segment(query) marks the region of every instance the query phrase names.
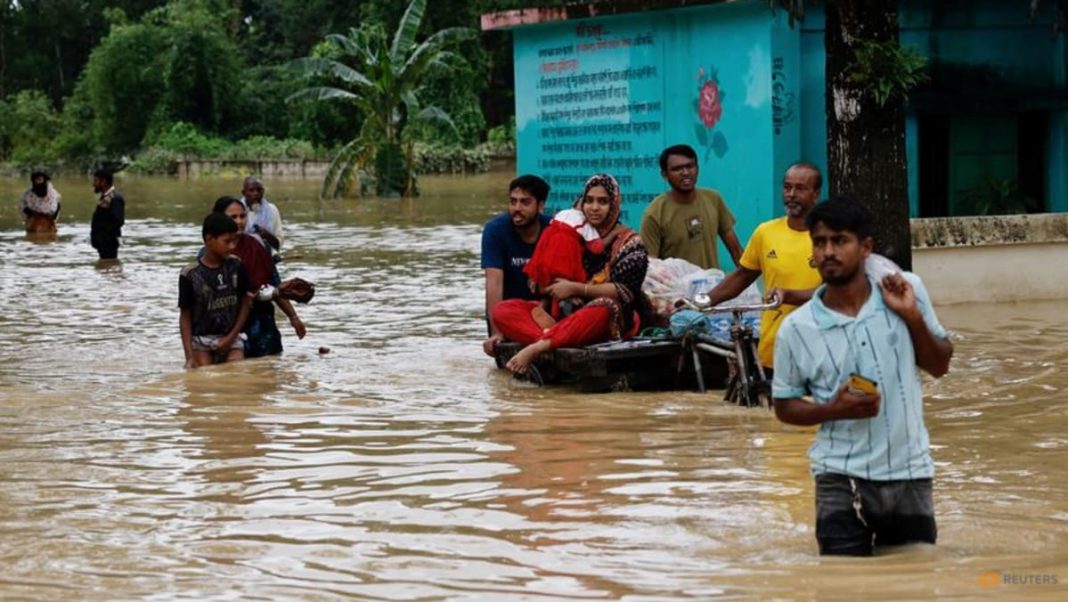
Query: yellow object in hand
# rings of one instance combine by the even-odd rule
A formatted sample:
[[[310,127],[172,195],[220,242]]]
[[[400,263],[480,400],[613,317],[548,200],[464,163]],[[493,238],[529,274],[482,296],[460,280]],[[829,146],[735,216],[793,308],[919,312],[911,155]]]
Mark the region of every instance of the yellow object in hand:
[[[874,395],[878,392],[877,382],[855,373],[852,373],[847,387],[850,392],[856,395]]]

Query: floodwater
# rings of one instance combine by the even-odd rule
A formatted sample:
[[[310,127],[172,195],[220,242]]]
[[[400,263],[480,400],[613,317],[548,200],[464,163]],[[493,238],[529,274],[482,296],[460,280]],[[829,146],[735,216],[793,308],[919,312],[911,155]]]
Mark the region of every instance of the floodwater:
[[[185,372],[177,325],[177,273],[199,248],[199,222],[215,197],[238,190],[238,180],[121,179],[129,210],[120,266],[99,266],[87,240],[92,197],[86,181],[60,179],[65,200],[58,240],[43,245],[25,240],[14,203],[25,182],[0,179],[0,551],[0,599],[560,600],[1006,598],[1065,599],[1068,594],[1068,405],[1061,390],[1068,388],[1068,326],[1063,302],[941,307],[941,319],[954,333],[957,352],[950,375],[927,386],[927,418],[937,465],[938,546],[911,546],[874,559],[819,559],[813,533],[813,493],[805,456],[813,431],[783,426],[765,411],[724,406],[716,394],[677,393],[580,395],[563,388],[536,389],[512,381],[481,354],[480,224],[505,206],[505,175],[468,178],[424,178],[425,196],[415,201],[377,200],[318,201],[315,182],[267,182],[287,225],[285,277],[298,275],[318,283],[317,298],[299,309],[309,329],[303,342],[280,320],[287,351],[283,356]]]

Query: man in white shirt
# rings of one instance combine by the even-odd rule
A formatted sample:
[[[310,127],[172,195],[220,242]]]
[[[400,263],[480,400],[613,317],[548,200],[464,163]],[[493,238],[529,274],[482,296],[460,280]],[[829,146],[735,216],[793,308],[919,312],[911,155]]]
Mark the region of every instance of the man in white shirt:
[[[249,176],[244,180],[241,200],[245,205],[249,213],[246,232],[257,234],[277,252],[280,248],[283,238],[281,217],[277,207],[265,198],[265,189],[261,180],[255,176]]]

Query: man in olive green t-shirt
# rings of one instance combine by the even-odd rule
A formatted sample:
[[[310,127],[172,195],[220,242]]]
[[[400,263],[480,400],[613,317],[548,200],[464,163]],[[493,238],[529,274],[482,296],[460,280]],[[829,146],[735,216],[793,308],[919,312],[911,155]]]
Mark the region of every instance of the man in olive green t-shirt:
[[[687,145],[677,145],[665,149],[660,156],[661,173],[672,189],[656,197],[644,211],[640,229],[640,234],[650,256],[662,259],[673,257],[684,259],[704,269],[720,267],[717,254],[717,235],[722,239],[736,266],[744,252],[733,229],[735,220],[719,193],[714,190],[696,188],[699,169],[695,151]]]

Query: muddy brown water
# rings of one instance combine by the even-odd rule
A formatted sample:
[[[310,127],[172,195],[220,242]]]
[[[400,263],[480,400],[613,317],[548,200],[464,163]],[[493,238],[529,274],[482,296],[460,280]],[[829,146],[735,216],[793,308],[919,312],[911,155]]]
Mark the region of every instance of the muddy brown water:
[[[283,264],[283,276],[301,275],[320,286],[313,304],[298,307],[310,334],[298,342],[283,319],[284,356],[185,372],[177,326],[177,274],[199,247],[199,221],[217,196],[240,188],[235,179],[122,178],[129,212],[120,266],[97,266],[87,238],[92,196],[86,180],[59,179],[64,205],[57,240],[43,245],[25,240],[15,204],[24,181],[0,180],[0,540],[0,598],[9,599],[539,600],[544,599],[845,599],[1006,598],[1068,599],[1068,342],[1064,301],[938,308],[958,347],[950,375],[926,386],[927,417],[937,466],[938,545],[909,547],[871,560],[822,560],[815,554],[812,483],[805,454],[813,432],[784,426],[766,412],[725,406],[716,394],[685,393],[580,395],[563,388],[534,389],[513,382],[482,355],[480,227],[505,204],[506,175],[426,179],[420,200],[316,201],[316,182],[268,182],[268,193],[284,214],[287,253],[300,256]]]

